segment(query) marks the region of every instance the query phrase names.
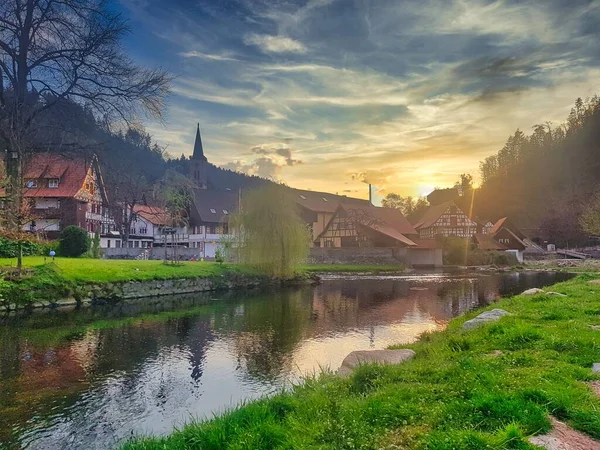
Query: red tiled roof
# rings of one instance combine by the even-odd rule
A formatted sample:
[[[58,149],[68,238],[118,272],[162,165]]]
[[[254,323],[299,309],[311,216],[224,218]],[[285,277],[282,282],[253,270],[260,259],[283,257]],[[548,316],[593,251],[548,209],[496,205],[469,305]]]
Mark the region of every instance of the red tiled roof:
[[[434,249],[441,248],[441,247],[435,239],[410,239],[416,244],[416,248],[429,249]]]
[[[74,156],[70,156],[48,153],[38,153],[31,155],[30,160],[26,163],[24,175],[25,180],[36,180],[39,187],[25,188],[25,196],[30,197],[52,197],[56,198],[75,197],[84,184],[87,173],[92,163],[92,160]],[[48,179],[55,179],[59,178],[59,183],[57,188],[48,188]]]
[[[438,220],[440,216],[444,214],[447,209],[454,204],[452,201],[450,201],[438,205],[430,206],[424,213],[421,217],[414,225],[414,229],[426,228],[430,227]]]
[[[369,206],[353,206],[341,204],[339,209],[343,209],[346,213],[360,215],[368,218],[369,222],[359,221],[359,224],[363,226],[392,238],[409,246],[417,246],[407,235],[412,235],[416,236],[418,234],[410,223],[398,209]]]
[[[132,209],[136,214],[149,222],[156,225],[166,225],[170,223],[169,216],[165,209],[155,206],[137,205]]]
[[[507,216],[503,218],[499,219],[493,226],[489,232],[489,234],[493,235],[497,233],[500,230],[507,220]]]
[[[507,250],[508,248],[504,245],[494,239],[491,235],[487,234],[475,234],[474,237],[475,242],[478,248],[482,250]]]

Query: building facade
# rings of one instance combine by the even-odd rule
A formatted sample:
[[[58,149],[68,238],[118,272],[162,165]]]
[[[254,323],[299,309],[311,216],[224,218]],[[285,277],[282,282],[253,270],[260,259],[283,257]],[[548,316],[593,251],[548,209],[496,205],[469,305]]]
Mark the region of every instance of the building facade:
[[[25,197],[30,200],[32,220],[24,226],[24,230],[38,233],[49,239],[56,239],[67,226],[74,225],[86,230],[92,235],[97,232],[104,236],[114,230],[114,222],[110,215],[106,193],[99,165],[96,157],[87,158],[49,153],[35,153],[25,163],[24,171]]]
[[[478,232],[478,224],[466,214],[453,202],[447,202],[437,205],[431,206],[426,210],[422,216],[414,225],[421,239],[433,239],[438,235],[447,237],[471,238]]]

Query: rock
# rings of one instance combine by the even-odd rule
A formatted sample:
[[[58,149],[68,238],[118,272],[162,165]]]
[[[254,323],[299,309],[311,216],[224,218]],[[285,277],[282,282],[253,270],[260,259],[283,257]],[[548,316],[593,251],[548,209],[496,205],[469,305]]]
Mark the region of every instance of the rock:
[[[487,355],[487,356],[492,357],[498,357],[503,355],[503,352],[499,350],[494,350],[492,353],[488,354]]]
[[[534,445],[550,450],[587,450],[600,449],[600,442],[596,441],[580,432],[573,429],[564,423],[550,417],[553,428],[548,434],[530,437],[529,442]]]
[[[596,373],[600,373],[600,363],[593,363],[592,368],[592,372]]]
[[[587,283],[594,285],[600,285],[600,279],[595,279],[597,280],[591,280]]]
[[[551,296],[568,297],[566,296],[568,295],[560,293],[551,291],[545,293],[547,294],[546,295]]]
[[[597,397],[600,397],[600,381],[593,381],[589,383],[589,385],[592,390]]]
[[[462,327],[464,329],[471,329],[476,327],[484,323],[496,321],[502,317],[506,315],[511,315],[507,311],[500,309],[495,309],[490,311],[486,311],[480,314],[474,318],[465,322]]]
[[[398,364],[411,359],[415,356],[415,351],[408,349],[401,349],[397,350],[373,350],[353,351],[344,359],[340,368],[338,369],[337,374],[341,376],[347,376],[356,368],[360,365],[373,363],[380,364]]]
[[[600,325],[595,325],[591,326],[591,329],[595,331],[600,331]]]
[[[541,289],[537,288],[533,288],[526,290],[519,295],[525,295],[529,296],[534,295],[545,293],[545,291]]]

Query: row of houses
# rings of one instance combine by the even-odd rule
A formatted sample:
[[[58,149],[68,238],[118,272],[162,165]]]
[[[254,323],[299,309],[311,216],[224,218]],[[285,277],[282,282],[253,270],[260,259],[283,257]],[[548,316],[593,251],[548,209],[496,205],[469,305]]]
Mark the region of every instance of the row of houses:
[[[189,175],[196,183],[186,225],[173,226],[165,209],[155,205],[138,205],[133,209],[130,228],[126,234],[120,225],[130,220],[115,220],[115,207],[109,208],[109,200],[98,160],[94,157],[89,159],[53,154],[35,154],[27,163],[25,173],[26,195],[32,203],[32,220],[25,228],[30,231],[44,234],[51,239],[57,238],[61,230],[70,225],[76,225],[87,230],[91,234],[100,233],[102,248],[134,248],[143,249],[176,245],[193,249],[198,257],[213,258],[218,247],[229,235],[229,216],[238,209],[241,192],[228,189],[215,189],[209,186],[207,174],[208,161],[205,155],[198,126],[192,157],[189,162]],[[399,210],[373,206],[370,201],[322,192],[288,188],[290,200],[296,203],[300,215],[311,229],[314,247],[327,248],[348,248],[383,247],[404,249],[408,259],[428,265],[441,265],[441,252],[435,236],[451,236],[473,239],[474,244],[483,249],[515,252],[521,261],[524,250],[532,246],[524,234],[505,218],[493,223],[481,223],[466,213],[452,200],[440,202],[431,206],[416,220],[410,223]]]

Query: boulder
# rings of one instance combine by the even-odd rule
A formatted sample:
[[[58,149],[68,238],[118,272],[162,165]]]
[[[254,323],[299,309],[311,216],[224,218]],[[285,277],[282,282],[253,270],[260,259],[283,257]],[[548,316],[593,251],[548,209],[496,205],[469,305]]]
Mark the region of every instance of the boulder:
[[[567,295],[565,294],[560,293],[552,291],[550,291],[545,293],[547,294],[545,295],[552,296],[567,297]]]
[[[398,350],[371,350],[353,351],[344,359],[340,368],[338,369],[337,374],[341,376],[346,376],[352,373],[354,369],[363,364],[398,364],[411,359],[415,356],[415,351],[408,349],[400,349]]]
[[[476,327],[484,323],[496,321],[502,317],[506,315],[510,315],[510,313],[504,310],[500,309],[494,309],[490,311],[486,311],[480,314],[474,318],[467,321],[463,324],[462,329],[471,329]]]
[[[596,373],[600,373],[600,363],[593,363],[592,368],[592,372]]]
[[[525,295],[529,296],[534,295],[545,293],[545,291],[541,289],[537,288],[533,288],[526,290],[519,295]]]

